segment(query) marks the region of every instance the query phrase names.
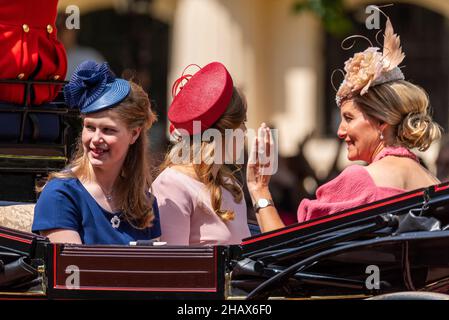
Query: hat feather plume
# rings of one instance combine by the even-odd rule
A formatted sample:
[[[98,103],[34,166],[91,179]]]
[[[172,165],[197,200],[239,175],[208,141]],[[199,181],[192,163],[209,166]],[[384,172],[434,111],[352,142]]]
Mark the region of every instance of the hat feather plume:
[[[385,32],[384,36],[383,55],[384,60],[386,63],[386,70],[384,71],[389,71],[393,69],[399,65],[405,58],[405,54],[403,53],[400,41],[400,37],[394,33],[393,27],[389,18],[388,17],[386,24]]]

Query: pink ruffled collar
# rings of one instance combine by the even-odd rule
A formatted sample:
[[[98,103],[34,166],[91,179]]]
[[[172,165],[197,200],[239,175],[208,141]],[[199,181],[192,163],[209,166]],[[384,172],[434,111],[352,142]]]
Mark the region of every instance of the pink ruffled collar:
[[[391,156],[404,157],[410,158],[418,162],[419,162],[418,157],[412,152],[408,149],[404,147],[400,146],[388,146],[390,147],[386,147],[379,152],[373,160],[373,162],[377,161],[387,156]]]

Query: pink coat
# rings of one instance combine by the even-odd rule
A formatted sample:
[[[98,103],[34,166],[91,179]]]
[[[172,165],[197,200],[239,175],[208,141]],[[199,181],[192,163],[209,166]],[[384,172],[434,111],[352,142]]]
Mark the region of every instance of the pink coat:
[[[247,220],[246,204],[244,199],[239,203],[234,202],[232,194],[222,187],[222,209],[229,209],[235,212],[234,220],[224,222],[213,210],[210,201],[210,194],[204,184],[174,169],[167,168],[157,177],[152,186],[152,191],[156,197],[158,203],[162,230],[161,240],[166,242],[170,245],[225,245],[241,243],[242,239],[250,236]]]

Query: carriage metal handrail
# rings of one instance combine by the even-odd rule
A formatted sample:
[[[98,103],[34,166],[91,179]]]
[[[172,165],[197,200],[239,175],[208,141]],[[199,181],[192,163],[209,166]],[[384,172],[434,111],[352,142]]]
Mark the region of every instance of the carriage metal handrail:
[[[66,84],[66,81],[49,80],[29,80],[7,79],[0,79],[0,84],[8,84],[25,85],[25,91],[23,103],[19,104],[4,102],[0,102],[0,113],[21,113],[22,117],[20,126],[19,143],[23,143],[24,139],[26,121],[29,113],[43,113],[64,115],[71,116],[75,116],[79,115],[79,110],[68,108],[64,101],[57,100],[44,104],[36,106],[28,104],[32,85],[55,85],[62,86]]]
[[[67,83],[66,81],[50,80],[29,80],[9,79],[0,79],[0,84],[10,84],[25,85],[24,103],[19,105],[28,106],[28,102],[31,91],[31,87],[33,84],[44,85],[56,85],[54,86],[60,85],[62,86]]]

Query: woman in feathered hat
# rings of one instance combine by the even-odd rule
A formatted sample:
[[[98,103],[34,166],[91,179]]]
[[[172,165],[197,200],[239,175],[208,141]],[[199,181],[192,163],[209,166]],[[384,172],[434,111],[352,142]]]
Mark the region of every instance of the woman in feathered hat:
[[[173,93],[175,97],[169,109],[168,117],[172,124],[172,136],[175,143],[167,155],[160,174],[154,181],[153,189],[158,200],[161,218],[162,234],[161,239],[171,245],[195,245],[236,244],[250,235],[247,223],[246,206],[241,186],[227,163],[234,163],[241,149],[235,146],[235,139],[227,139],[235,133],[241,133],[240,138],[243,139],[245,130],[246,106],[243,97],[233,85],[233,81],[225,66],[216,61],[205,66],[192,76],[184,75],[175,82]],[[177,86],[184,84],[181,90],[177,92]]]
[[[423,89],[405,80],[399,65],[405,57],[402,51],[399,38],[394,32],[389,18],[385,30],[383,52],[372,46],[362,52],[357,53],[345,63],[345,77],[335,97],[341,113],[341,121],[337,134],[347,145],[348,159],[352,161],[359,160],[366,162],[368,166],[352,165],[345,169],[337,178],[318,188],[315,200],[304,199],[300,204],[297,213],[298,221],[302,222],[328,215],[412,190],[438,184],[439,180],[422,166],[410,149],[416,148],[421,151],[428,149],[432,141],[440,137],[441,129],[430,117],[428,96]],[[258,221],[263,232],[284,227],[274,205],[270,204],[271,196],[268,186],[270,175],[265,174],[259,164],[254,160],[255,164],[249,164],[247,182],[253,200],[256,205]],[[270,145],[261,140],[259,144],[259,152],[266,152]],[[252,156],[257,159],[257,151],[254,147]]]
[[[93,244],[127,244],[131,241],[152,239],[160,237],[160,227],[156,200],[149,192],[152,181],[149,170],[147,133],[156,118],[152,111],[148,96],[140,86],[114,76],[106,63],[98,64],[92,61],[86,61],[79,66],[64,90],[66,102],[70,107],[79,108],[82,115],[83,127],[74,158],[65,170],[50,174],[49,180],[43,189],[35,208],[35,215],[32,230],[48,237],[54,242]]]

